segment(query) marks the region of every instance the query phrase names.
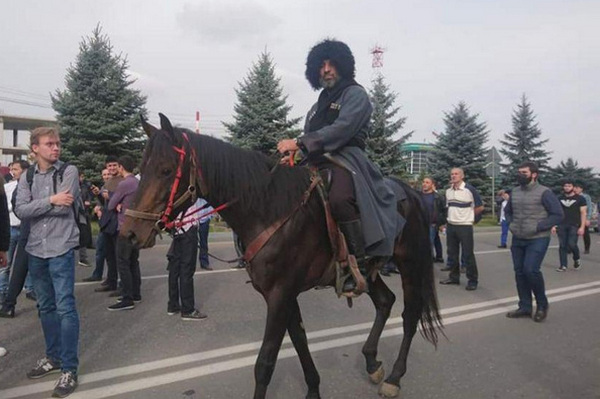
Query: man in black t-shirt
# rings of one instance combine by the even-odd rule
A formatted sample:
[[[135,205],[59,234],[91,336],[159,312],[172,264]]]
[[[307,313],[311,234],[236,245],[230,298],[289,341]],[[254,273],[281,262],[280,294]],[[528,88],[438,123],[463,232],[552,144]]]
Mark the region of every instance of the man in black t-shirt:
[[[552,229],[552,232],[558,234],[559,242],[559,249],[560,265],[555,271],[562,272],[567,271],[567,251],[569,250],[573,253],[574,267],[575,271],[581,267],[579,248],[577,244],[578,236],[582,236],[584,233],[586,222],[587,205],[585,199],[581,196],[575,194],[573,180],[565,179],[563,185],[563,193],[557,197],[561,204],[564,214],[564,218],[560,224]]]

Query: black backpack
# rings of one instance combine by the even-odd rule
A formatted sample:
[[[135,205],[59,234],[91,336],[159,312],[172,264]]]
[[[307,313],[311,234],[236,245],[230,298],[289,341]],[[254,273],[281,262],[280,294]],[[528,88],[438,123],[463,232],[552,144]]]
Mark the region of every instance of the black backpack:
[[[72,204],[73,213],[75,220],[80,232],[79,245],[78,246],[93,249],[91,227],[80,195]],[[57,194],[57,181],[62,183],[65,171],[70,164],[66,162],[64,162],[59,169],[54,171],[52,176],[53,186],[53,192]],[[29,167],[26,174],[26,179],[31,191],[35,169],[35,164]]]

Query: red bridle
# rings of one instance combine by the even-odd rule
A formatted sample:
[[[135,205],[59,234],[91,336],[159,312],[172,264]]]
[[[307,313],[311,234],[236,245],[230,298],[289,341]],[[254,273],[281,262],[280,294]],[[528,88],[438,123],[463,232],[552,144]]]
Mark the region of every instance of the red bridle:
[[[176,224],[170,220],[173,218],[172,211],[190,199],[193,204],[197,201],[196,184],[196,178],[199,177],[200,194],[205,198],[208,193],[208,190],[199,164],[197,164],[195,151],[189,140],[189,138],[184,131],[182,135],[190,150],[190,174],[189,185],[186,191],[177,199],[175,199],[181,180],[183,171],[183,167],[187,154],[185,142],[181,147],[172,146],[173,150],[178,154],[178,163],[175,178],[170,190],[169,198],[166,207],[164,211],[160,213],[154,213],[138,211],[130,209],[125,210],[125,214],[132,217],[140,219],[156,221],[154,229],[159,233],[166,228],[173,228]],[[231,201],[217,208],[219,211],[230,205],[233,201]]]

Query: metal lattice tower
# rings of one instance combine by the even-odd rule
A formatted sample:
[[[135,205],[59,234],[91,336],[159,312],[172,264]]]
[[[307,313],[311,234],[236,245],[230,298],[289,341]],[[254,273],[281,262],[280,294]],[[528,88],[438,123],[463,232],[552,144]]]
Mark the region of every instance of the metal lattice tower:
[[[376,71],[383,67],[383,55],[385,51],[385,49],[379,45],[375,45],[371,50],[370,53],[371,53],[373,57],[372,62],[372,68]]]

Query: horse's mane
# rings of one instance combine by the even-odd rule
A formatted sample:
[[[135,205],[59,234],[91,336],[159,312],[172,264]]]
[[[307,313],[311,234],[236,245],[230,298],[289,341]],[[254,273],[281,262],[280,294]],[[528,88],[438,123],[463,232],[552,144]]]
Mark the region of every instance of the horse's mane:
[[[267,223],[272,223],[289,214],[300,201],[304,192],[310,184],[310,174],[306,168],[296,167],[292,168],[280,166],[271,172],[280,160],[267,157],[260,152],[241,149],[221,140],[208,136],[196,134],[189,130],[175,127],[176,134],[186,132],[196,152],[208,190],[208,199],[213,202],[222,202],[236,198],[237,202],[235,206],[241,207],[243,211],[256,215]]]

